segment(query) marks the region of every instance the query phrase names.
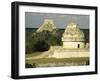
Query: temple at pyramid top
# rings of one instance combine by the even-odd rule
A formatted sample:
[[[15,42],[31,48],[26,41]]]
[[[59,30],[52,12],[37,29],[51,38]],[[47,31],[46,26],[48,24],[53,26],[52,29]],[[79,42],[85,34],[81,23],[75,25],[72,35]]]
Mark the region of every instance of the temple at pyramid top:
[[[42,22],[44,23],[38,28],[36,32],[49,31],[51,32],[52,31],[57,28],[56,27],[54,24],[53,20],[51,19],[46,19]]]

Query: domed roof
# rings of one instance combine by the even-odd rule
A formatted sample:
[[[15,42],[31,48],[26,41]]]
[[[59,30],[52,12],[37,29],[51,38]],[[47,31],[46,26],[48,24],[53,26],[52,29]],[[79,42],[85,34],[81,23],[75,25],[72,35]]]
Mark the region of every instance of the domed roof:
[[[63,34],[62,41],[85,41],[84,36],[84,35],[83,31],[81,31],[76,23],[71,22],[71,23],[68,24],[66,30],[65,28],[65,32]]]

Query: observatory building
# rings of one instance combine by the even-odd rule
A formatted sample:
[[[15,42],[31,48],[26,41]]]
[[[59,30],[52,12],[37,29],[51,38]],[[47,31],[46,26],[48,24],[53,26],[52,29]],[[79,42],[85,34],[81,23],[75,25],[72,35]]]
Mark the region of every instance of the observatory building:
[[[85,37],[83,31],[80,30],[78,25],[75,23],[72,22],[68,24],[62,36],[63,48],[71,49],[76,48],[84,48],[85,46],[84,41],[85,43]]]

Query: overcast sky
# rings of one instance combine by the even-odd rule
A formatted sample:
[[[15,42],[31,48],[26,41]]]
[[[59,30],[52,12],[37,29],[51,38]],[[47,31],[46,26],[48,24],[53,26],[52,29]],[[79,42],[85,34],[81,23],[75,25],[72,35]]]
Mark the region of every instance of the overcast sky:
[[[88,29],[89,27],[89,15],[79,15],[75,14],[77,15],[67,14],[57,14],[45,13],[41,13],[29,12],[25,12],[25,27],[28,28],[36,28],[40,27],[43,23],[44,19],[52,19],[53,20],[55,25],[56,25],[57,28],[65,28],[69,22],[76,22],[79,26],[81,28]]]

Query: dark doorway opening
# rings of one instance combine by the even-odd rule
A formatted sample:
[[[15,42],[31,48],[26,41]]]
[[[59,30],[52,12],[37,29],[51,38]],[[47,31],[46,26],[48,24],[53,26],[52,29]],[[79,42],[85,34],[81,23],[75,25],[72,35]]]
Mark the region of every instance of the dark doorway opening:
[[[78,44],[78,48],[80,48],[80,44]]]

